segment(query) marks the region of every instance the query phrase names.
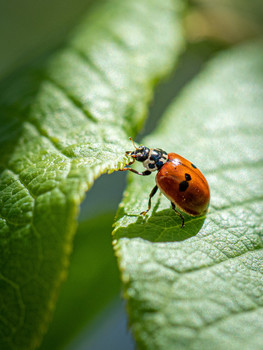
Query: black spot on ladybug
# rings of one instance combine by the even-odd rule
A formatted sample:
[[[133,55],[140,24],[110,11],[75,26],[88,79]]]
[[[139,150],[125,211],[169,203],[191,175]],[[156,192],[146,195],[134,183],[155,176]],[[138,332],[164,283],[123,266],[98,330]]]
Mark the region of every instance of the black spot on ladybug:
[[[179,191],[183,192],[184,191],[188,188],[189,185],[187,181],[182,181],[179,185]]]
[[[192,163],[191,162],[191,166],[196,169],[198,168]]]
[[[156,162],[156,165],[159,170],[163,165],[164,163],[163,162],[159,160],[159,161]]]
[[[190,174],[186,173],[185,172],[185,177],[186,181],[190,181],[191,179],[191,178]]]
[[[151,156],[150,155],[150,160],[157,161],[158,161],[159,158],[161,158],[162,154],[161,152],[157,150],[153,150]]]
[[[148,166],[150,169],[154,169],[155,168],[155,164],[153,163],[149,163]]]

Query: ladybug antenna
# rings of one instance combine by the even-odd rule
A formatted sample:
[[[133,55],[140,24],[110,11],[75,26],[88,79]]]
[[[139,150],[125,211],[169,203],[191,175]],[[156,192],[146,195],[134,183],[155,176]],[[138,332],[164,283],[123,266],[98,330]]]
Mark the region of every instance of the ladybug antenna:
[[[129,138],[133,145],[135,149],[138,149],[135,144],[132,138],[130,136]]]

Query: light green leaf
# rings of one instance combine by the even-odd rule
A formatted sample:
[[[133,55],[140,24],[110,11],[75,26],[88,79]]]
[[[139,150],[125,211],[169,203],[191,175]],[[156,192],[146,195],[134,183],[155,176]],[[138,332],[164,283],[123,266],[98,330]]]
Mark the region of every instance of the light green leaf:
[[[0,96],[1,113],[0,134],[0,215],[0,249],[1,261],[0,265],[1,303],[0,331],[1,349],[33,349],[38,345],[50,319],[61,283],[65,276],[80,203],[85,193],[101,173],[116,169],[126,162],[124,151],[127,147],[127,138],[139,129],[144,119],[154,83],[171,70],[182,45],[179,17],[180,7],[176,8],[171,0],[160,1],[153,0],[145,2],[135,1],[111,0],[100,6],[88,16],[64,49],[45,62],[36,66],[31,73],[26,72],[22,77],[15,76],[15,81],[2,84]]]
[[[105,214],[81,223],[80,222],[74,242],[74,249],[70,261],[70,265],[67,280],[62,286],[52,321],[48,331],[44,338],[41,349],[56,350],[64,348],[75,335],[89,322],[119,293],[120,287],[119,274],[112,248],[110,235],[114,214]]]
[[[131,327],[140,349],[183,349],[187,350],[224,349],[263,349],[263,249],[262,230],[263,208],[263,63],[262,59],[263,43],[259,42],[230,50],[218,55],[184,91],[167,113],[156,131],[141,143],[151,147],[158,147],[181,154],[200,168],[207,178],[211,188],[211,200],[210,209],[206,219],[187,217],[185,228],[180,228],[180,219],[171,211],[169,202],[164,196],[153,198],[153,208],[145,220],[137,214],[147,208],[148,194],[155,183],[153,177],[142,178],[130,173],[128,187],[118,213],[114,235],[114,243],[125,288]]]

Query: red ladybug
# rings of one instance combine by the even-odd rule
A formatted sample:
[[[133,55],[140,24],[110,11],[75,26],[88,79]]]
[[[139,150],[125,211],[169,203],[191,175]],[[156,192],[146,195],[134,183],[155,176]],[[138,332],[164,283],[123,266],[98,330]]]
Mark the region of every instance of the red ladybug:
[[[124,171],[128,170],[142,176],[150,175],[153,171],[157,171],[156,180],[156,185],[152,190],[149,197],[148,209],[140,214],[144,215],[151,209],[151,199],[155,194],[159,188],[162,193],[171,201],[172,208],[182,221],[182,227],[184,227],[184,218],[182,214],[176,210],[176,208],[185,213],[192,216],[198,216],[205,215],[209,205],[210,195],[209,186],[203,174],[197,168],[194,164],[177,154],[173,153],[168,154],[161,149],[152,149],[144,146],[136,147],[132,139],[130,138],[135,148],[135,151],[128,151],[125,153],[134,159],[127,165],[133,164],[136,160],[143,163],[146,170],[141,173],[131,168],[127,167],[119,170]]]

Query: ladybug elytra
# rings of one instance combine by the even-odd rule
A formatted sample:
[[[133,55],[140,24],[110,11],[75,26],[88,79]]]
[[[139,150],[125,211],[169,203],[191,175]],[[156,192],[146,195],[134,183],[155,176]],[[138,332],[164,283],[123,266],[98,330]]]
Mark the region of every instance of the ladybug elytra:
[[[184,217],[177,209],[191,216],[198,216],[205,215],[209,205],[210,195],[209,186],[204,176],[193,163],[177,154],[173,153],[168,153],[158,148],[154,149],[143,146],[136,147],[132,139],[130,138],[135,148],[135,151],[128,151],[125,153],[134,159],[126,166],[133,164],[136,160],[143,163],[143,165],[146,169],[144,172],[139,172],[129,167],[125,167],[120,171],[130,171],[138,175],[146,176],[151,174],[152,172],[157,171],[156,178],[156,185],[152,190],[149,196],[148,209],[139,214],[145,215],[151,209],[151,199],[156,193],[158,189],[169,199],[172,205],[172,208],[178,216],[180,216],[182,223],[181,227],[184,228]]]

